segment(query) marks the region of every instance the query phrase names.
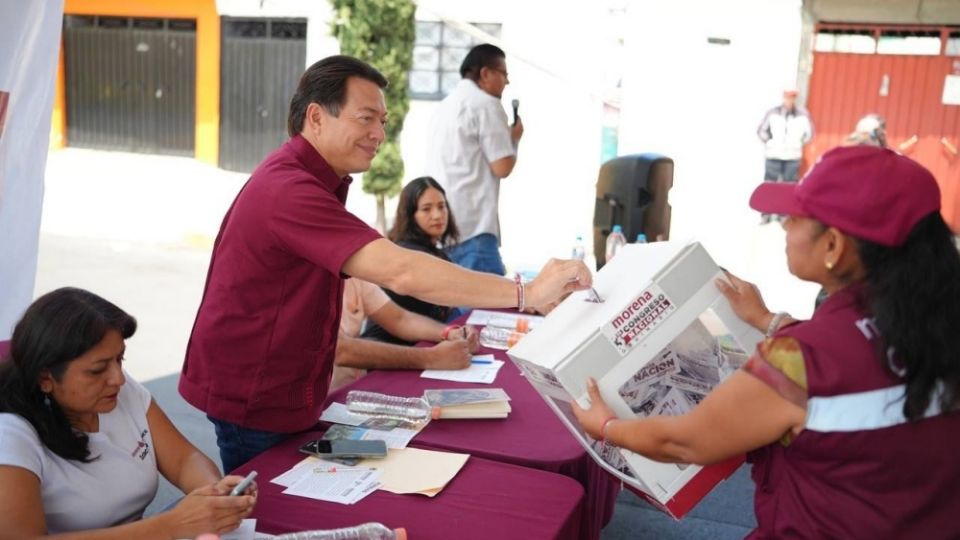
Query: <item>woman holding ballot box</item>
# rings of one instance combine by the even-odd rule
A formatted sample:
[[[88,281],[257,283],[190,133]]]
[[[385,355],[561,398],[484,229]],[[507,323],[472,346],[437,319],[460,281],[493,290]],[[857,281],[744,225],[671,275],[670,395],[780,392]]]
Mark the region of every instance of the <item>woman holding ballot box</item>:
[[[956,490],[960,483],[960,411],[960,257],[940,213],[940,193],[933,175],[917,163],[888,149],[857,145],[828,151],[799,184],[764,183],[753,192],[750,207],[765,213],[785,215],[786,253],[789,271],[801,279],[821,284],[829,295],[809,321],[795,321],[781,313],[769,313],[754,285],[732,277],[716,284],[742,319],[768,334],[744,367],[714,389],[695,409],[682,416],[616,420],[592,380],[587,383],[592,405],[589,410],[574,408],[581,425],[593,437],[660,461],[707,464],[747,452],[756,484],[755,509],[758,527],[748,538],[960,538]]]
[[[251,511],[256,501],[256,485],[249,486],[240,496],[231,496],[231,489],[243,479],[234,475],[222,479],[216,465],[183,437],[143,387],[124,373],[125,340],[136,332],[136,319],[105,299],[82,289],[61,288],[36,299],[15,327],[9,356],[0,368],[0,539],[36,538],[51,534],[72,539],[151,539],[192,538],[201,533],[232,531]],[[156,494],[159,473],[188,495],[168,511],[142,520],[144,510]]]

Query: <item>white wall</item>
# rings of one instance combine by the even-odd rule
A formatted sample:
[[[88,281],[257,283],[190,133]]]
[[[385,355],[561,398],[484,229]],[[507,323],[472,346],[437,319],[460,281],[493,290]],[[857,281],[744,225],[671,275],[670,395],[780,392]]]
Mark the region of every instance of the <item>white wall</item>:
[[[9,93],[5,124],[0,139],[0,340],[9,339],[14,325],[30,302],[33,296],[43,193],[44,165],[46,161],[63,11],[63,1],[25,2],[18,0],[0,0],[0,90]]]

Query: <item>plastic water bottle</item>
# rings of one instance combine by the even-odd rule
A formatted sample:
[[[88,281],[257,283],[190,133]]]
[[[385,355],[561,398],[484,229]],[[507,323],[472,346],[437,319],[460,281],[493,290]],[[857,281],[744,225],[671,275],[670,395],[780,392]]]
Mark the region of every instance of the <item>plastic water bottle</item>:
[[[572,250],[571,258],[577,260],[585,260],[586,251],[582,236],[583,235],[577,235],[575,243]]]
[[[638,233],[636,238],[635,243],[639,244],[643,244],[647,243],[647,239],[645,234],[643,233]]]
[[[614,225],[612,230],[609,234],[606,241],[606,255],[605,260],[608,262],[615,256],[619,249],[627,243],[621,227],[620,225]]]
[[[402,397],[364,391],[353,390],[347,393],[346,402],[347,407],[350,412],[383,419],[400,421],[415,425],[419,425],[428,421],[432,417],[433,409],[423,398],[413,397]]]
[[[494,327],[512,330],[521,333],[527,333],[531,331],[536,324],[529,319],[521,317],[512,317],[495,315],[487,321],[487,327]]]
[[[518,343],[526,334],[512,329],[493,326],[485,326],[480,332],[479,340],[481,345],[488,348],[503,350],[509,349]]]
[[[407,536],[404,527],[393,530],[377,522],[371,522],[356,526],[331,530],[318,530],[289,533],[275,536],[275,540],[406,540]]]

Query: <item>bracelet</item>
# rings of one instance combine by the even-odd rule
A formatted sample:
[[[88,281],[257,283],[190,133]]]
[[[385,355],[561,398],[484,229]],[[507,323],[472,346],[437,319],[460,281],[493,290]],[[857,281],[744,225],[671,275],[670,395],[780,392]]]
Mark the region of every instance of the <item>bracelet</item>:
[[[444,340],[448,340],[450,332],[452,331],[460,328],[460,326],[456,325],[447,325],[443,330],[441,334],[442,339]]]
[[[608,442],[607,431],[609,424],[618,418],[616,417],[611,417],[606,419],[602,425],[601,430],[601,442],[605,444],[609,443]]]
[[[766,330],[765,337],[772,337],[778,329],[784,318],[789,315],[785,312],[780,311],[774,314]]]
[[[514,280],[517,286],[517,309],[522,312],[525,308],[525,286],[523,282],[519,273],[518,272],[515,276]]]

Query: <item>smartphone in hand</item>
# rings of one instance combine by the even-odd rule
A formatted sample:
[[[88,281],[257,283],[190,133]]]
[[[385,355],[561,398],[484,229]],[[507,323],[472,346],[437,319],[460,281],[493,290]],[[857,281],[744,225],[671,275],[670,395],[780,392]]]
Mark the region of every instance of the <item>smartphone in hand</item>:
[[[251,471],[241,482],[236,485],[230,493],[231,496],[237,496],[242,495],[251,484],[256,477],[258,473],[255,471]]]
[[[385,441],[375,440],[321,440],[311,440],[299,448],[300,452],[322,458],[343,458],[347,457],[382,458],[387,457],[387,449]]]

